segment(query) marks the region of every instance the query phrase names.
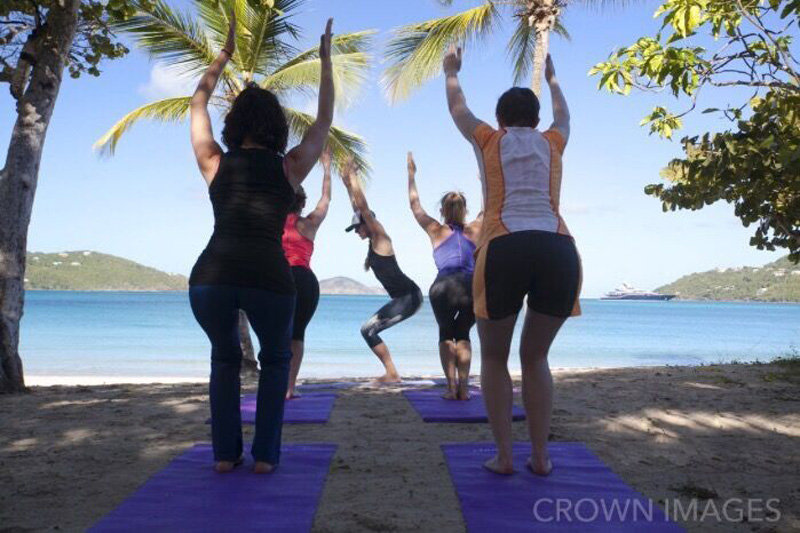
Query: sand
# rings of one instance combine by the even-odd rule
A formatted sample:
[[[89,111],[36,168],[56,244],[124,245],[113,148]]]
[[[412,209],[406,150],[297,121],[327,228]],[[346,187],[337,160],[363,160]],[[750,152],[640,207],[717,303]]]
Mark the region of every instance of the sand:
[[[800,527],[800,375],[795,367],[768,365],[716,365],[703,367],[635,368],[557,372],[552,440],[584,442],[631,486],[656,501],[687,501],[692,495],[710,496],[720,505],[728,498],[779,498],[780,523],[683,522],[690,531],[797,531]],[[0,531],[62,530],[82,531],[106,514],[169,461],[195,442],[208,441],[206,384],[201,383],[35,386],[28,395],[0,396]],[[314,524],[314,531],[464,531],[464,521],[439,446],[441,442],[491,440],[486,424],[424,424],[396,388],[341,390],[328,425],[286,425],[285,441],[339,443]],[[514,423],[517,439],[526,440],[525,422]]]

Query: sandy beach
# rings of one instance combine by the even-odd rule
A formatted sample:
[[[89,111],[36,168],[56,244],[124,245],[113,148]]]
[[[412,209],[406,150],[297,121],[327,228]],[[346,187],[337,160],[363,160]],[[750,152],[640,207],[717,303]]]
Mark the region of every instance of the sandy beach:
[[[689,531],[796,531],[800,526],[800,379],[796,362],[790,366],[773,364],[609,369],[555,372],[557,395],[551,440],[583,442],[635,489],[657,502],[709,498],[721,503],[730,498],[779,499],[780,522],[683,522]],[[117,505],[170,460],[196,442],[208,442],[206,383],[129,384],[33,386],[29,395],[0,397],[0,531],[85,530]],[[487,424],[424,424],[396,387],[378,389],[362,388],[340,391],[329,424],[286,425],[284,442],[332,442],[338,444],[314,523],[314,531],[464,531],[465,526],[439,443],[492,440]],[[525,422],[514,422],[515,438],[526,441]],[[245,439],[252,434],[252,427],[245,427]]]

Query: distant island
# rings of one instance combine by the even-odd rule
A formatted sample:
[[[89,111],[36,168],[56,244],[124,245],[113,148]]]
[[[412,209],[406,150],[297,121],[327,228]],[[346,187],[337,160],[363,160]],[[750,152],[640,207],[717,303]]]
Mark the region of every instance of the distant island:
[[[184,275],[166,273],[130,260],[93,251],[69,251],[57,253],[28,252],[27,256],[25,280],[25,288],[31,290],[119,291],[173,291],[188,290],[188,280]]]
[[[382,288],[376,287],[370,287],[350,278],[344,277],[336,277],[327,279],[320,280],[320,290],[321,294],[332,295],[383,295],[387,293]]]
[[[670,284],[659,287],[656,292],[668,294],[676,294],[678,299],[689,300],[782,302],[800,302],[800,265],[792,263],[787,256],[762,267],[745,267],[721,269],[687,275]]]
[[[94,251],[66,251],[58,253],[29,252],[27,256],[25,286],[26,290],[102,291],[183,291],[188,289],[188,279],[183,275],[166,273],[130,260]],[[384,295],[386,291],[377,287],[370,287],[345,276],[320,280],[320,293],[328,295]]]

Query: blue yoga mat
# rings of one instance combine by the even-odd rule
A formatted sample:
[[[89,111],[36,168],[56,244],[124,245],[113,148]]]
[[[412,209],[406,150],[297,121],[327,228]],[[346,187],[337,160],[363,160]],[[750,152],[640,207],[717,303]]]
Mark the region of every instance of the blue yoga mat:
[[[311,529],[329,466],[336,449],[336,444],[291,444],[283,447],[280,466],[273,474],[259,475],[251,472],[252,465],[247,462],[230,473],[218,474],[213,471],[213,456],[210,444],[198,444],[176,458],[89,530],[96,533],[144,531],[175,532],[222,531],[251,532],[271,531],[292,532],[306,532]]]
[[[484,469],[481,465],[495,454],[495,445],[487,443],[444,444],[442,447],[459,500],[468,531],[498,533],[525,531],[558,532],[566,531],[585,532],[648,532],[680,532],[685,530],[667,519],[661,509],[628,486],[608,467],[581,443],[556,442],[548,445],[554,467],[549,477],[535,476],[526,469],[525,462],[531,453],[529,443],[514,444],[514,461],[518,472],[510,476],[497,475]]]
[[[425,422],[444,422],[471,423],[488,422],[483,398],[479,390],[470,390],[471,399],[464,401],[442,399],[443,389],[425,389],[423,390],[407,390],[402,393]],[[525,416],[524,412],[520,407],[513,405],[513,420],[523,420]]]

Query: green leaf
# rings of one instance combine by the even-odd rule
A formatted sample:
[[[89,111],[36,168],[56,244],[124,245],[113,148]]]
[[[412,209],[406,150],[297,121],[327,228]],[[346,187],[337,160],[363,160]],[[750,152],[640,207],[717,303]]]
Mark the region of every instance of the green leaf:
[[[465,45],[476,41],[490,33],[498,22],[498,13],[492,1],[486,1],[480,5],[457,14],[427,21],[403,26],[393,31],[394,35],[386,45],[385,59],[389,62],[389,66],[384,73],[381,82],[391,101],[398,101],[408,97],[414,90],[441,72],[441,64],[448,47],[452,44]]]

